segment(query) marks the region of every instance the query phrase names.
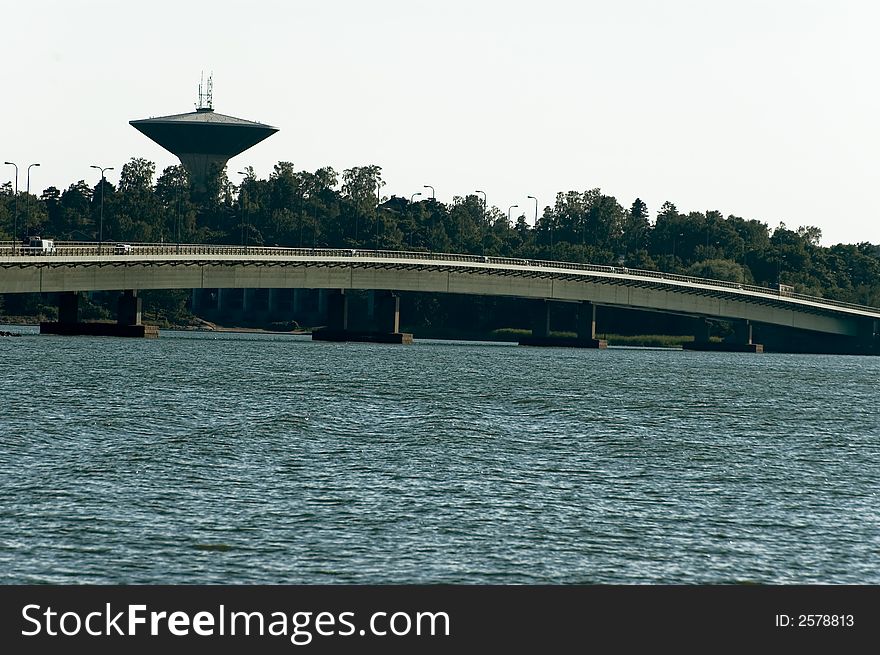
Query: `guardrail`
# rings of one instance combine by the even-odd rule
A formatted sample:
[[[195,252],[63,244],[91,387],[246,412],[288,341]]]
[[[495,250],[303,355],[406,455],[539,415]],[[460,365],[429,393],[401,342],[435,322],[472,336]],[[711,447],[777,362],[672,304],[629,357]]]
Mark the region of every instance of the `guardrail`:
[[[880,308],[792,292],[789,287],[775,288],[654,271],[617,266],[586,264],[581,263],[421,251],[394,251],[336,248],[298,248],[267,246],[240,246],[205,244],[98,243],[86,242],[55,242],[54,252],[26,252],[26,247],[8,242],[0,242],[0,256],[8,256],[28,262],[41,258],[60,256],[87,257],[101,256],[134,258],[138,255],[167,256],[209,256],[325,257],[332,258],[347,257],[442,262],[552,269],[603,273],[678,282],[736,291],[746,291],[776,298],[783,297],[839,307],[878,313]],[[128,247],[117,250],[118,245]]]

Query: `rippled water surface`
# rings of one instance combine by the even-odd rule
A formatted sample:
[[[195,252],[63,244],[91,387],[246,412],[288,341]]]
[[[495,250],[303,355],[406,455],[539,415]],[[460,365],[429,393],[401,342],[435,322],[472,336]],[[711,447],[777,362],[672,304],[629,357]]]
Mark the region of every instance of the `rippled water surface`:
[[[424,341],[411,346],[314,343],[302,336],[163,332],[159,341],[39,336],[31,328],[5,327],[24,336],[0,338],[0,583],[50,583],[880,583],[880,414],[877,391],[880,358],[706,353],[634,349],[578,350]]]

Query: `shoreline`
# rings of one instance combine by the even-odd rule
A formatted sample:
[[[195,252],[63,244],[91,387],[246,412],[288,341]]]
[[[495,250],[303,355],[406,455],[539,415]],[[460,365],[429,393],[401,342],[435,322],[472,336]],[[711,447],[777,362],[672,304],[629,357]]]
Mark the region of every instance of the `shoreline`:
[[[158,325],[160,330],[188,332],[256,334],[269,334],[293,336],[307,336],[312,334],[313,329],[281,330],[242,326],[221,326],[202,320],[199,325]],[[605,336],[610,347],[629,347],[665,350],[682,350],[682,345],[678,341],[688,339],[679,337],[670,339],[668,335],[640,335],[636,337],[623,335],[611,335],[611,337]],[[483,334],[463,333],[453,330],[427,330],[422,335],[414,334],[414,338],[419,340],[470,341],[493,343],[516,343],[518,335],[506,334]],[[0,319],[0,325],[12,327],[20,327],[39,328],[40,323],[21,319],[21,317],[11,317],[7,319]],[[6,333],[1,330],[2,336],[21,336],[14,333]]]

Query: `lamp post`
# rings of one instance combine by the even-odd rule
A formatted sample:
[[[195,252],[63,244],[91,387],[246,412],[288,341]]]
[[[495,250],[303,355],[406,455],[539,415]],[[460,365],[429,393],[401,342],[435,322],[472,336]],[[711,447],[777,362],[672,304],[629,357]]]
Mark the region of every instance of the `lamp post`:
[[[413,236],[415,229],[415,222],[411,216],[410,237],[410,248],[414,247],[413,246]],[[420,192],[415,192],[417,193],[411,194],[410,205],[412,205],[414,201],[414,197],[424,195]]]
[[[313,250],[315,250],[317,245],[317,201],[313,201]]]
[[[377,179],[376,181],[377,185],[377,193],[376,216],[376,251],[380,250],[379,249],[379,236],[380,230],[379,211],[379,207],[381,200],[380,196],[381,184],[381,180]]]
[[[30,169],[33,167],[38,167],[41,165],[38,163],[32,163],[27,168],[27,173],[26,196],[26,209],[25,232],[27,233],[30,217],[29,209],[30,205],[29,183],[30,173]]]
[[[17,221],[18,199],[18,169],[17,164],[10,162],[3,162],[7,165],[11,165],[15,167],[15,193],[14,216],[14,224],[12,238],[12,253],[15,254],[15,246],[17,239]]]
[[[101,195],[99,221],[99,255],[102,254],[103,236],[103,211],[104,197],[105,175],[105,171],[115,169],[112,167],[103,167],[96,165],[92,165],[89,167],[99,170],[101,173]]]
[[[536,197],[530,195],[526,197],[535,201],[535,217],[533,227],[533,229],[536,229],[538,217],[538,201]]]
[[[683,236],[683,233],[678,233],[677,235],[673,235],[672,258],[671,267],[674,273],[675,263],[675,257],[676,243],[677,237]]]
[[[240,171],[237,174],[245,176],[240,188],[239,199],[241,210],[242,232],[242,245],[245,251],[245,253],[247,249],[245,223],[245,213],[244,190],[244,183],[247,178],[247,173]]]
[[[511,215],[511,210],[518,207],[518,205],[511,205],[508,210],[508,236],[510,233],[511,228],[512,230]]]
[[[181,198],[182,176],[182,172],[176,188],[177,220],[176,228],[177,244],[177,251],[179,254],[181,239]]]
[[[434,212],[432,206],[431,217],[431,222],[430,231],[428,235],[428,247],[431,248],[431,242],[433,238],[434,218]],[[431,200],[434,201],[436,200],[434,187],[430,185],[423,185],[423,188],[431,188]]]
[[[483,214],[484,222],[487,214],[487,199],[486,192],[481,190],[476,190],[475,193],[482,193],[483,195]]]
[[[481,240],[485,237],[485,230],[487,223],[487,196],[485,191],[481,190],[475,190],[475,193],[479,194],[483,194],[483,222],[480,228],[480,234]]]

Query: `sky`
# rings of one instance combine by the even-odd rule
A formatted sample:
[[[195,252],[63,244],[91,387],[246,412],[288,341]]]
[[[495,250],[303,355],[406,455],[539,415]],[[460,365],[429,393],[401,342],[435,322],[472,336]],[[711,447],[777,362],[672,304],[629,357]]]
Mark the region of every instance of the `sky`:
[[[62,190],[81,179],[95,185],[101,174],[90,165],[115,167],[106,176],[115,184],[122,166],[133,157],[148,158],[160,172],[178,160],[127,124],[131,120],[194,111],[201,74],[213,76],[213,106],[217,112],[273,125],[281,131],[229,161],[229,178],[248,165],[263,179],[280,160],[309,171],[376,164],[382,167],[385,196],[435,195],[442,203],[484,189],[489,205],[534,220],[536,196],[541,213],[559,192],[599,188],[626,207],[641,197],[653,217],[666,200],[683,212],[715,210],[775,226],[819,226],[823,244],[880,242],[880,212],[873,195],[880,170],[880,88],[878,82],[880,3],[852,0],[620,0],[462,1],[458,0],[202,1],[134,3],[92,0],[2,2],[0,57],[4,65],[0,160],[19,164],[19,190],[26,190],[28,164],[32,194],[52,185]],[[0,184],[14,179],[14,168],[1,166]]]

